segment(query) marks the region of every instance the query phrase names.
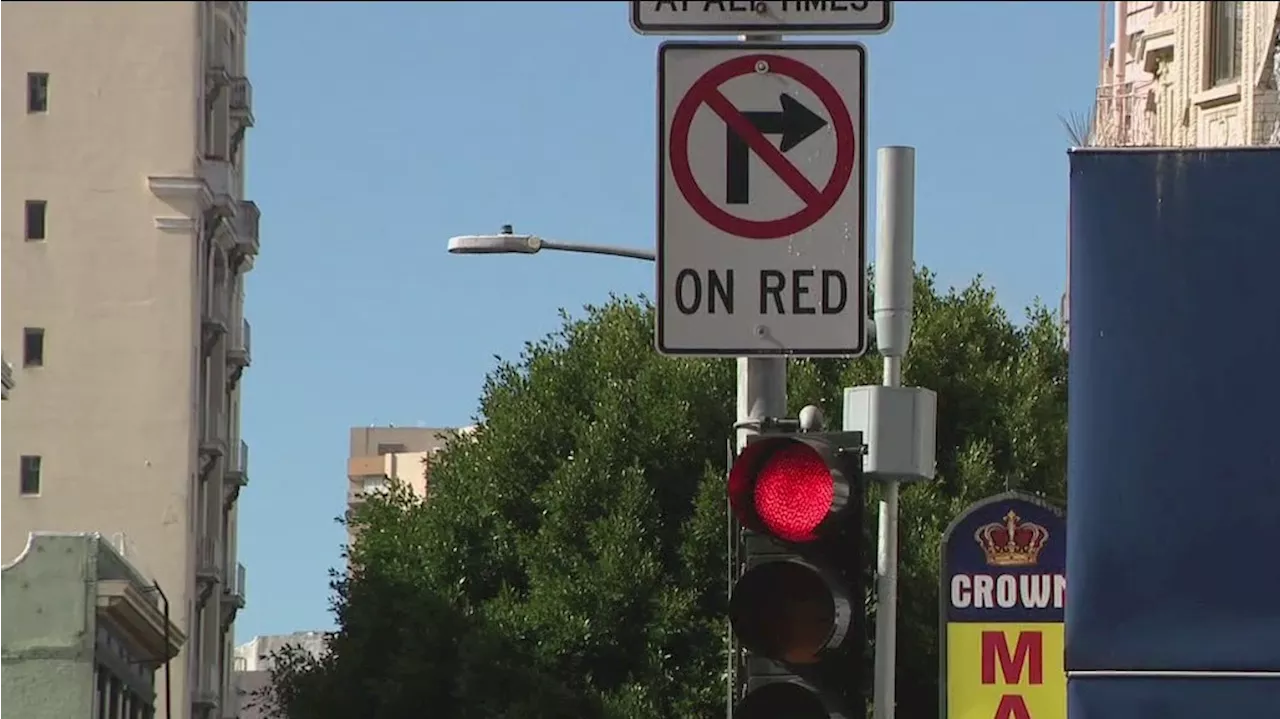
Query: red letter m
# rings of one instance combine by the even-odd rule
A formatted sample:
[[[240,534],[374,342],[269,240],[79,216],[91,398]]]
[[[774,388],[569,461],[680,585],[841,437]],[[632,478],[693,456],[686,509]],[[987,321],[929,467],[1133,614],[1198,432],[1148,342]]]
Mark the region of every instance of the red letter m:
[[[1003,631],[984,631],[981,638],[982,648],[981,660],[982,684],[996,684],[996,663],[998,659],[1004,684],[1015,685],[1020,683],[1024,666],[1029,661],[1029,683],[1033,685],[1043,684],[1043,649],[1042,634],[1038,632],[1018,632],[1012,656]]]

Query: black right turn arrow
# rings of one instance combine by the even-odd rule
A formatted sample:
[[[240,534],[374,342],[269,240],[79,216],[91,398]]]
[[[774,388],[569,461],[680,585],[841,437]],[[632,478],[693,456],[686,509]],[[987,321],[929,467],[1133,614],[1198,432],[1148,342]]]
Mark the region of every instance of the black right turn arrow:
[[[782,135],[779,148],[784,154],[826,126],[827,122],[790,95],[784,93],[779,96],[781,111],[757,111],[741,113],[755,129],[766,135]],[[726,203],[740,205],[749,203],[749,163],[750,149],[746,141],[727,126],[726,145]]]

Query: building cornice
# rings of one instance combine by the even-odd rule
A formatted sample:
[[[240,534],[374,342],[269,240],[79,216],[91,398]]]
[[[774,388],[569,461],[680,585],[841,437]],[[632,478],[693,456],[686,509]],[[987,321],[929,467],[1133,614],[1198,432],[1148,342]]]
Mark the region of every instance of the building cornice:
[[[117,634],[135,646],[141,656],[148,660],[160,663],[176,657],[186,638],[184,632],[176,625],[132,582],[125,580],[100,580],[97,585],[97,611],[99,618]]]

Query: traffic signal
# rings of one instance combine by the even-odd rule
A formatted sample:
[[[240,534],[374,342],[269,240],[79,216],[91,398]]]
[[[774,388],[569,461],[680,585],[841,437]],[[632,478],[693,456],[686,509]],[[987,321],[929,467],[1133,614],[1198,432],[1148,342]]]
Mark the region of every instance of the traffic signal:
[[[730,594],[730,624],[739,644],[745,651],[745,691],[733,711],[734,719],[821,719],[866,716],[861,665],[866,641],[861,522],[864,496],[861,474],[862,434],[854,432],[754,436],[731,466],[728,482],[730,506],[741,527],[742,570]]]

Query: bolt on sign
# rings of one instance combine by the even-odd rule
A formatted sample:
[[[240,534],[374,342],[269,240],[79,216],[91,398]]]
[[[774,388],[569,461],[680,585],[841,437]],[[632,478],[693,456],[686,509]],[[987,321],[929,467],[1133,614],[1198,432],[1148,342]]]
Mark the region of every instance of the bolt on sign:
[[[979,501],[962,512],[944,533],[942,541],[941,632],[941,703],[945,719],[1065,719],[1067,715],[1066,680],[1064,665],[1064,613],[1066,590],[1066,525],[1063,511],[1033,496],[1011,491]]]

